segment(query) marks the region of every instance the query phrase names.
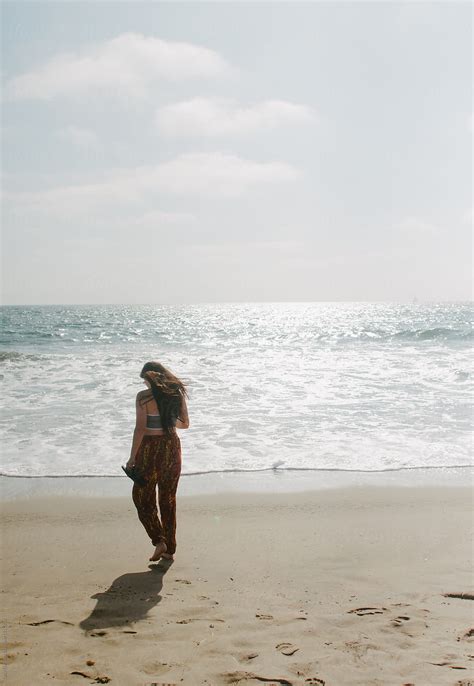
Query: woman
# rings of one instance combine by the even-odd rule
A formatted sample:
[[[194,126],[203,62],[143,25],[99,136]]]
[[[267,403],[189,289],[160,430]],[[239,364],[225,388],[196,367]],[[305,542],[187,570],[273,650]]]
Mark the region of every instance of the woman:
[[[172,560],[176,547],[176,493],[181,470],[181,447],[176,428],[189,428],[189,421],[186,400],[187,394],[184,384],[159,362],[147,362],[142,369],[140,375],[149,389],[138,392],[136,399],[136,423],[127,469],[137,468],[144,480],[133,484],[132,496],[140,519],[156,549],[149,561],[157,561],[161,557]],[[157,512],[156,489],[157,484],[161,522]]]

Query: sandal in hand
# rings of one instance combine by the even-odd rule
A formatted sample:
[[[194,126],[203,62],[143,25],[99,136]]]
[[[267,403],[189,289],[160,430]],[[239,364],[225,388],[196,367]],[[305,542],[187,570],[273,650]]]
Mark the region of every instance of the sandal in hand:
[[[132,467],[123,466],[121,467],[127,476],[134,481],[137,485],[142,486],[146,486],[147,482],[142,472],[138,469],[136,465]]]

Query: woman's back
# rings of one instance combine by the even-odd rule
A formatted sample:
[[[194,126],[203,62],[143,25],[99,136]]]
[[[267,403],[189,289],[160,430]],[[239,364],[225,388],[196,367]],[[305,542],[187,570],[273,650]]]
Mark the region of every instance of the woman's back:
[[[145,434],[156,435],[164,432],[159,409],[152,392],[149,390],[142,391],[140,400],[146,412],[146,423]],[[176,420],[172,423],[176,426]],[[181,405],[181,398],[180,403]]]

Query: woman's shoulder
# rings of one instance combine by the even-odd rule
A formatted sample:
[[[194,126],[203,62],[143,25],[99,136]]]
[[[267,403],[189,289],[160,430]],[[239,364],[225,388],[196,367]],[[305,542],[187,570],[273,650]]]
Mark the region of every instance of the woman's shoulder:
[[[145,389],[143,390],[142,390],[137,393],[136,400],[141,403],[147,402],[153,398],[153,393],[149,390]]]

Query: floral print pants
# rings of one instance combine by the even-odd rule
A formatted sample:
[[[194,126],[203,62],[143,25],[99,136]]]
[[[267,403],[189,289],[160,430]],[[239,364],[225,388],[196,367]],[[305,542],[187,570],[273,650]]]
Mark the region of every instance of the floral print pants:
[[[176,493],[181,470],[181,444],[177,433],[173,432],[169,435],[145,435],[136,454],[135,463],[142,473],[147,482],[145,486],[133,485],[132,496],[139,518],[151,540],[153,545],[157,545],[162,541],[166,543],[167,553],[174,554],[176,547]],[[158,516],[156,494],[156,485],[158,485],[158,499],[161,521]]]

